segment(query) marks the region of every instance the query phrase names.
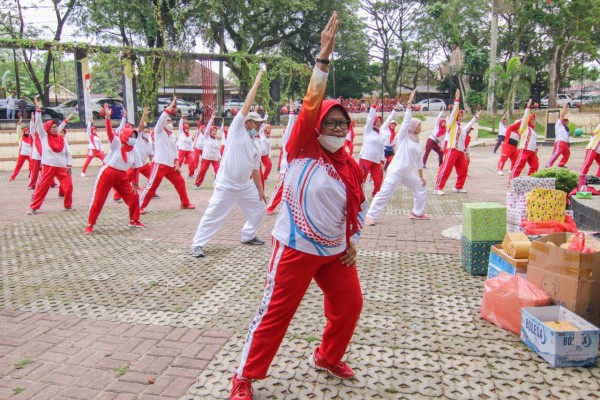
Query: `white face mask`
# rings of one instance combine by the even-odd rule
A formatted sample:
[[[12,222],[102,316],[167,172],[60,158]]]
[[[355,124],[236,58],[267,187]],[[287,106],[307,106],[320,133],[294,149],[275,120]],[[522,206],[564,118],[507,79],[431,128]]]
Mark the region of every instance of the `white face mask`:
[[[327,135],[320,135],[318,138],[320,145],[327,150],[332,153],[334,153],[340,149],[344,145],[345,141],[345,136],[340,137]]]
[[[173,129],[173,125],[174,124],[170,123],[165,126],[168,131],[172,131]]]
[[[150,138],[150,133],[143,133],[142,135],[144,139],[149,140]]]

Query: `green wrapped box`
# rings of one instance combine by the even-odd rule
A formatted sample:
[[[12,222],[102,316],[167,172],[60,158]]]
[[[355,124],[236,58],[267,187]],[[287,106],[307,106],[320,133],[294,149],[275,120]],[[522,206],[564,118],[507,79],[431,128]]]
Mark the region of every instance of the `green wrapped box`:
[[[461,238],[461,264],[463,269],[472,276],[476,275],[481,276],[487,275],[489,262],[490,253],[492,245],[499,244],[503,241],[483,241],[477,242],[471,241],[463,235]]]
[[[463,235],[471,241],[475,242],[502,241],[506,233],[506,207],[500,203],[492,202],[484,202],[480,203],[463,203]]]

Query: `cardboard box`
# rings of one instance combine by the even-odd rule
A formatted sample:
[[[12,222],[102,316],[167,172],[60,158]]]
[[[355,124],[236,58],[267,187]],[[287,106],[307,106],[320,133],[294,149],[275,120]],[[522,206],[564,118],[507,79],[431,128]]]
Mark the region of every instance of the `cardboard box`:
[[[544,307],[525,307],[521,309],[522,316],[521,321],[521,341],[545,360],[553,367],[578,367],[597,366],[598,350],[600,339],[600,329],[586,321],[572,312],[560,306],[548,306]],[[558,331],[545,324],[548,321],[566,321],[577,329],[573,331]]]
[[[489,261],[489,257],[492,245],[499,244],[499,241],[491,242],[473,242],[471,241],[463,235],[461,238],[461,264],[463,269],[472,276],[478,275],[483,276],[487,275]]]
[[[528,258],[531,242],[528,237],[524,233],[520,232],[508,232],[505,237],[502,243],[502,247],[510,257],[521,259]]]
[[[473,242],[501,241],[504,237],[506,233],[506,207],[500,203],[492,202],[485,202],[481,203],[463,203],[463,235],[468,239]]]
[[[554,233],[533,241],[530,249],[527,279],[540,287],[551,296],[554,304],[563,306],[596,325],[600,325],[600,252],[592,253],[581,253],[560,248],[559,246],[567,241],[573,234],[569,233]]]
[[[502,247],[501,245],[492,245],[489,257],[487,279],[495,277],[502,271],[514,276],[518,274],[526,273],[529,259],[517,259],[510,257]]]

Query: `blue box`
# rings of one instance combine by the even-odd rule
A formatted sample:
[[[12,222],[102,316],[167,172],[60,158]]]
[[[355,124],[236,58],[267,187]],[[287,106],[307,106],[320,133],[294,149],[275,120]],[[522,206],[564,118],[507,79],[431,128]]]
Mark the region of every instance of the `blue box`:
[[[593,367],[597,365],[598,351],[600,340],[600,329],[585,320],[574,313],[561,306],[548,306],[544,307],[522,307],[520,340],[545,360],[553,367]],[[561,331],[555,330],[544,323],[550,321],[566,321],[577,329]]]
[[[516,259],[511,257],[502,249],[501,245],[492,245],[490,253],[488,267],[487,280],[496,276],[501,272],[504,272],[514,276],[518,273],[526,273],[526,268],[528,263],[528,259]]]

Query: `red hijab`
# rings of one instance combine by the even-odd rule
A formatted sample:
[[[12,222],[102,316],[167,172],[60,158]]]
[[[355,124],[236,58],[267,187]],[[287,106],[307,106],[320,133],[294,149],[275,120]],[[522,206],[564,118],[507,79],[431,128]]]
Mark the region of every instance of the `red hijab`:
[[[189,132],[189,128],[190,128],[189,124],[183,124],[183,131],[187,138],[188,136],[189,138],[190,133]]]
[[[137,135],[137,130],[125,127],[121,130],[119,134],[119,138],[121,142],[121,154],[124,161],[127,162],[128,160],[127,156],[127,152],[133,151],[134,147],[128,144],[127,145],[128,139],[129,139],[135,131]]]
[[[361,186],[362,178],[361,170],[353,157],[348,154],[342,147],[333,154],[323,148],[322,155],[332,164],[346,186],[347,205],[346,216],[347,214],[346,235],[347,243],[350,244],[350,237],[356,233],[361,226],[358,217],[361,205],[366,200]],[[316,126],[318,130],[325,116],[333,107],[337,107],[343,112],[346,119],[350,121],[350,117],[346,110],[335,100],[324,100],[321,105],[319,115]]]
[[[32,139],[30,134],[30,130],[28,127],[24,127],[22,131],[23,136],[22,134],[21,140],[26,143],[31,145],[32,141]],[[27,134],[27,136],[24,135]]]
[[[373,126],[373,130],[374,130],[379,133],[379,128],[374,126],[378,122],[382,123],[383,122],[383,118],[379,115],[377,115],[374,120]]]
[[[53,120],[48,120],[44,125],[44,129],[47,134],[47,139],[50,149],[55,152],[60,154],[64,148],[64,137],[58,134],[51,134],[51,129],[52,125],[57,125]]]
[[[440,119],[440,120],[438,123],[438,131],[436,137],[439,137],[445,134],[447,129],[446,125],[446,121],[444,119]]]

